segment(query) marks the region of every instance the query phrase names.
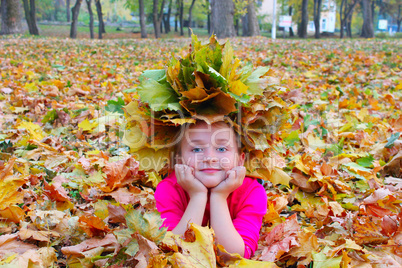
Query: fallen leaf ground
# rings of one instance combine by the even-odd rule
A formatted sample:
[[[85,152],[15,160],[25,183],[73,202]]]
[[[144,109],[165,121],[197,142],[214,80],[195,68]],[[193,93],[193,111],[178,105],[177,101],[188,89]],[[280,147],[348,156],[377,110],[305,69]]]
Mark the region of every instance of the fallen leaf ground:
[[[269,203],[261,232],[260,247],[251,261],[230,255],[214,243],[211,230],[193,225],[183,239],[159,229],[161,220],[155,209],[153,192],[159,178],[144,175],[122,141],[124,133],[124,106],[134,98],[139,76],[143,70],[163,68],[171,55],[184,56],[188,49],[190,39],[154,40],[123,40],[103,41],[48,39],[0,39],[0,267],[147,267],[208,267],[236,265],[240,267],[402,267],[402,217],[401,208],[402,186],[402,56],[402,42],[397,40],[324,40],[312,41],[278,40],[274,42],[264,38],[240,38],[231,40],[237,57],[256,66],[270,66],[281,80],[285,92],[280,96],[291,105],[290,130],[277,137],[277,155],[271,159],[274,166],[282,167],[285,174],[276,171],[271,182],[265,182]]]

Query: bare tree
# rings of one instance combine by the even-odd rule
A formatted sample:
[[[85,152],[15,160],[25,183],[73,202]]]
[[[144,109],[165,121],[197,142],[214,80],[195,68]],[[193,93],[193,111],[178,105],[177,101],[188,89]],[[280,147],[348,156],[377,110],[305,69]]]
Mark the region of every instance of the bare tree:
[[[320,26],[321,14],[322,0],[314,0],[314,18],[315,34],[315,38],[320,38]]]
[[[72,9],[71,8],[72,14],[72,20],[70,32],[70,38],[77,38],[77,28],[79,12],[82,0],[76,0],[76,2]]]
[[[308,0],[304,0],[302,1],[301,12],[301,21],[300,26],[298,29],[298,33],[299,37],[303,38],[307,38],[307,34],[308,18]]]
[[[183,18],[184,14],[184,0],[180,0],[178,1],[179,3],[179,14],[180,30],[180,36],[184,36],[184,25],[183,20],[184,22]]]
[[[1,12],[0,10],[1,16],[1,27],[0,34],[2,35],[15,34],[19,34],[23,33],[23,30],[21,20],[21,10],[20,1],[18,0],[1,0]]]
[[[95,0],[95,4],[97,12],[99,24],[98,29],[98,33],[99,37],[97,38],[102,39],[102,34],[107,32],[105,30],[104,20],[103,22],[102,6],[100,0]]]
[[[192,0],[189,10],[188,28],[188,35],[191,36],[191,29],[192,15],[192,11],[194,6],[195,0]]]
[[[90,38],[93,39],[94,39],[94,19],[93,15],[92,6],[91,7],[92,0],[86,0],[86,4],[87,4],[88,11],[90,18],[89,26],[90,30]]]
[[[256,36],[260,35],[260,30],[258,22],[255,8],[255,4],[254,0],[249,0],[247,6],[247,12],[242,18],[243,37],[244,36]]]
[[[162,20],[164,4],[165,4],[165,0],[162,0],[161,8],[160,11],[158,10],[159,6],[159,1],[157,0],[153,0],[153,22],[155,34],[155,38],[160,38],[161,34],[160,27]]]
[[[140,22],[141,34],[141,38],[147,38],[146,24],[145,19],[144,3],[143,0],[139,0],[139,12]]]
[[[233,21],[234,11],[234,5],[232,0],[210,0],[211,6],[211,26],[212,32],[216,34],[218,38],[234,37],[236,34]]]
[[[70,22],[71,20],[70,5],[70,0],[66,0],[66,12],[67,22]]]
[[[348,38],[349,37],[351,37],[351,31],[349,34],[348,26],[349,18],[351,23],[351,19],[354,8],[356,5],[358,1],[356,0],[352,0],[352,2],[348,4],[348,0],[342,0],[341,3],[339,12],[340,20],[340,28],[341,26],[340,33],[340,38],[343,38],[345,29],[346,29]]]
[[[23,0],[23,5],[26,19],[30,35],[39,35],[39,32],[36,21],[36,11],[35,0]]]
[[[374,37],[374,29],[373,24],[372,9],[371,0],[361,0],[362,11],[363,15],[363,24],[362,29],[361,36],[366,38],[370,38]]]

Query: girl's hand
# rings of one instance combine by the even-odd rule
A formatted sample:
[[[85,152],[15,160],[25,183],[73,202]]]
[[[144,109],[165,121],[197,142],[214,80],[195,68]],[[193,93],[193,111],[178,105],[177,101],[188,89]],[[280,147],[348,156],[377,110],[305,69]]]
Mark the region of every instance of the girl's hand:
[[[215,187],[211,189],[211,194],[218,195],[225,198],[226,199],[230,193],[231,193],[243,184],[244,179],[246,174],[246,168],[243,166],[237,166],[227,171],[226,175],[226,179],[221,182]]]
[[[175,172],[177,179],[178,184],[189,194],[190,198],[200,194],[202,195],[206,195],[208,191],[208,190],[199,180],[195,178],[194,173],[194,169],[186,165],[180,164],[176,164],[175,167]]]

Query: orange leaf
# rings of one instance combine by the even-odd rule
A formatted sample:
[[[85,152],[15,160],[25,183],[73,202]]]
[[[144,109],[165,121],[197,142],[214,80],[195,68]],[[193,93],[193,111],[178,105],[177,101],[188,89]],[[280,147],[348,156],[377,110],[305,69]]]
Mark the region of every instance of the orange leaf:
[[[79,219],[80,226],[90,237],[97,236],[102,236],[109,232],[110,231],[109,227],[98,217],[96,216],[81,216]]]

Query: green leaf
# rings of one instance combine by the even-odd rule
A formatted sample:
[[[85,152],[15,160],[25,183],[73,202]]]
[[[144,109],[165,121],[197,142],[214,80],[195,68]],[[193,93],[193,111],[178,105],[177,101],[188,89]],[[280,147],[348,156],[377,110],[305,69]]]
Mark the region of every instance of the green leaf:
[[[370,156],[360,158],[356,160],[357,164],[359,164],[361,166],[368,168],[373,166],[374,157],[372,155],[368,155]]]
[[[247,94],[242,94],[242,96],[239,96],[231,92],[228,92],[229,95],[235,99],[235,100],[244,104],[244,103],[248,103],[250,100],[250,96],[246,95]]]
[[[166,73],[164,69],[156,69],[152,70],[146,70],[140,75],[139,80],[141,82],[145,79],[151,79],[157,81],[161,80],[165,77]]]
[[[64,70],[66,67],[62,65],[54,64],[53,63],[52,67],[60,71]]]
[[[144,215],[138,210],[133,209],[127,213],[125,217],[126,219],[127,225],[130,229],[134,231],[138,231],[140,234],[148,239],[153,241],[158,244],[161,240],[162,241],[166,233],[166,228],[160,228],[162,225],[162,220],[160,216],[159,212],[155,211],[146,213]]]
[[[47,113],[44,117],[41,122],[45,124],[45,123],[50,122],[48,123],[53,123],[58,117],[57,112],[54,108],[53,110],[47,112]]]
[[[300,141],[299,135],[299,131],[298,130],[294,130],[296,131],[293,131],[284,139],[287,143],[289,146],[294,146],[295,143]]]
[[[399,132],[392,134],[390,138],[388,140],[387,145],[386,143],[385,148],[389,148],[393,147],[395,141],[398,140],[399,136],[400,136],[400,132]]]
[[[160,83],[152,79],[142,82],[137,89],[138,94],[141,98],[141,101],[149,104],[151,109],[155,111],[160,111],[166,109],[170,109],[175,108],[177,111],[180,106],[178,97],[173,89],[168,86],[168,85]]]
[[[366,172],[371,172],[372,170],[362,166],[356,163],[352,162],[348,163],[342,164],[344,166],[349,167],[353,170],[356,170]]]
[[[223,90],[226,86],[228,82],[227,82],[226,78],[225,78],[218,72],[213,68],[209,66],[208,69],[208,74],[218,82],[218,87],[222,87]]]
[[[260,77],[262,77],[268,72],[269,68],[267,67],[259,67],[255,70],[254,70],[244,83],[245,85],[249,86],[248,93],[248,94],[257,95],[261,95],[263,92],[265,88],[264,83],[263,83],[265,79]]]
[[[231,46],[229,41],[226,42],[224,49],[223,63],[220,69],[220,74],[227,79],[228,75],[229,68],[233,59],[233,51],[232,46]]]
[[[313,258],[313,268],[340,268],[340,265],[342,260],[342,256],[336,257],[327,257],[325,253],[323,252],[317,253],[313,252],[312,254]]]
[[[123,106],[124,108],[125,104],[124,100],[120,97],[119,96],[117,101],[113,100],[111,100],[107,101],[107,106],[105,107],[106,111],[112,112],[116,112],[122,114],[124,114]]]

